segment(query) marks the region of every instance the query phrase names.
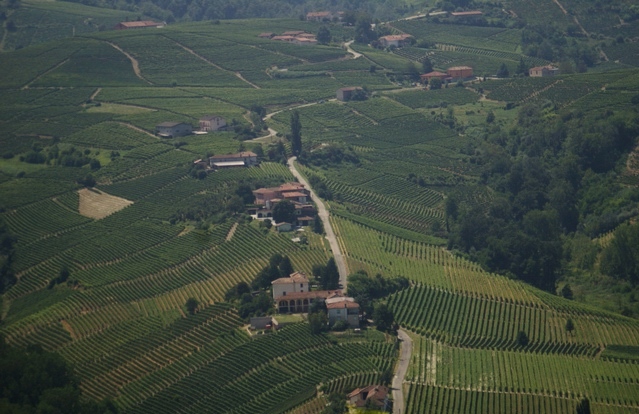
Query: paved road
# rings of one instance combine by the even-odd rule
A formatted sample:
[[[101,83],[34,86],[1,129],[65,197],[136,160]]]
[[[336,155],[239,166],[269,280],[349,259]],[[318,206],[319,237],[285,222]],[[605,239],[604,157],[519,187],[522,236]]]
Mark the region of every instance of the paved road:
[[[316,204],[318,209],[318,214],[322,221],[326,235],[330,245],[340,276],[340,283],[345,291],[347,287],[347,282],[348,270],[345,259],[341,252],[341,250],[329,219],[329,214],[323,202],[316,194],[308,182],[296,168],[295,163],[296,157],[292,157],[288,159],[288,165],[291,172],[310,192],[312,198]]]
[[[404,330],[400,329],[398,331],[398,338],[401,340],[400,345],[400,355],[396,373],[392,381],[392,391],[394,404],[393,409],[393,414],[404,414],[405,412],[403,390],[403,382],[411,359],[412,349],[412,340]]]

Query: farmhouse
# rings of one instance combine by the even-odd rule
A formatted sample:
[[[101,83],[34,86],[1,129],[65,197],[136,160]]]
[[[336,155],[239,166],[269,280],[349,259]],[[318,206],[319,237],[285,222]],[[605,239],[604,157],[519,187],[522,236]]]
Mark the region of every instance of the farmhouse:
[[[309,281],[305,274],[300,272],[295,272],[288,277],[276,279],[272,282],[272,295],[279,313],[307,313],[311,305],[317,301],[323,302],[331,298],[342,297],[341,290],[327,291],[311,291]]]
[[[295,37],[302,34],[307,33],[304,31],[287,31],[282,34],[284,36],[291,36]]]
[[[389,35],[380,37],[379,40],[380,45],[384,47],[389,47],[393,46],[396,47],[400,47],[404,46],[410,42],[410,39],[413,39],[413,36],[406,34],[399,35]]]
[[[351,100],[356,92],[357,91],[363,89],[360,87],[344,87],[346,88],[341,88],[337,90],[336,95],[337,100],[342,101],[347,101]]]
[[[221,168],[244,167],[254,166],[259,164],[257,158],[257,154],[249,151],[247,152],[241,152],[233,154],[221,155],[215,155],[209,158],[209,167],[218,169]]]
[[[426,84],[431,81],[430,80],[434,78],[438,78],[443,81],[449,77],[450,76],[446,73],[435,71],[424,74],[420,75],[421,82],[425,84]]]
[[[549,65],[546,66],[536,67],[529,69],[529,76],[532,77],[545,77],[558,75],[560,73],[559,69],[553,66]]]
[[[187,123],[175,122],[164,122],[156,125],[156,134],[161,137],[169,138],[183,136],[192,134],[192,125]]]
[[[159,28],[166,26],[166,23],[162,22],[162,23],[151,21],[133,21],[131,22],[121,22],[117,24],[114,28],[116,30],[136,29],[143,28],[148,28],[152,27]]]
[[[449,76],[450,77],[454,79],[459,79],[468,78],[473,76],[473,68],[468,66],[458,66],[454,67],[448,68],[447,72]]]
[[[328,21],[332,20],[334,16],[332,12],[328,11],[320,11],[318,12],[311,12],[307,13],[306,18],[307,21],[317,21],[319,22],[324,21]]]
[[[328,314],[328,318],[331,325],[338,321],[343,321],[347,323],[350,328],[359,328],[359,304],[355,302],[353,298],[349,297],[341,297],[334,297],[325,299]]]
[[[270,208],[274,202],[285,199],[297,203],[306,204],[310,198],[310,192],[302,184],[295,182],[290,182],[280,185],[279,187],[261,188],[253,191],[255,198],[255,204],[259,205],[263,205]]]
[[[218,131],[226,129],[227,125],[225,118],[219,116],[213,115],[202,117],[199,121],[199,126],[201,131]]]
[[[369,399],[378,407],[384,407],[387,402],[388,394],[388,388],[382,385],[373,385],[363,388],[357,388],[348,395],[349,403],[356,407],[364,407]]]

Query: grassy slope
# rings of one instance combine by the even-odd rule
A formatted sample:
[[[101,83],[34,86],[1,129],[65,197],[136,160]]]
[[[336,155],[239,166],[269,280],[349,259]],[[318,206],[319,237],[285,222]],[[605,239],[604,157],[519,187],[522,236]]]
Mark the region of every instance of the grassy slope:
[[[2,104],[3,148],[19,157],[35,143],[47,145],[50,134],[59,138],[61,143],[104,153],[119,149],[122,157],[106,161],[97,175],[102,190],[134,201],[134,205],[101,221],[88,221],[73,213],[75,180],[87,172],[78,169],[35,166],[13,159],[0,161],[0,189],[10,228],[19,235],[15,264],[21,281],[3,297],[4,332],[14,344],[40,343],[63,354],[77,366],[84,391],[95,398],[114,396],[118,404],[132,412],[146,412],[177,403],[199,413],[203,408],[193,390],[218,373],[252,372],[247,377],[219,380],[225,391],[214,398],[236,398],[241,387],[270,382],[280,385],[234,404],[249,412],[292,406],[311,396],[311,386],[345,374],[336,367],[315,368],[296,382],[306,387],[298,393],[285,376],[307,361],[364,352],[371,347],[386,357],[359,359],[348,369],[363,375],[345,384],[351,387],[372,380],[393,358],[380,340],[366,340],[351,350],[328,343],[317,344],[323,353],[295,356],[282,362],[276,354],[238,370],[226,370],[253,353],[232,311],[211,307],[192,325],[180,313],[189,295],[207,304],[220,301],[226,289],[241,280],[248,281],[275,251],[290,255],[296,269],[309,270],[328,256],[322,241],[309,233],[309,248],[301,248],[282,236],[263,233],[253,226],[242,224],[230,242],[223,241],[232,223],[219,224],[207,235],[167,223],[176,206],[184,205],[230,181],[247,177],[291,179],[282,165],[264,164],[261,168],[213,175],[201,182],[185,177],[186,164],[208,150],[219,153],[238,149],[230,134],[190,139],[179,149],[121,124],[130,124],[149,132],[162,119],[194,120],[212,110],[239,120],[252,103],[278,107],[333,97],[334,89],[358,78],[350,72],[320,79],[270,79],[264,69],[273,64],[302,67],[309,60],[333,59],[342,53],[339,48],[317,50],[290,48],[272,51],[272,43],[256,39],[257,32],[317,28],[295,20],[260,21],[247,30],[245,22],[203,23],[135,33],[105,33],[3,55]],[[466,105],[452,110],[454,115],[466,124],[481,123],[489,107],[505,122],[509,120],[500,105],[480,102],[476,92],[451,89],[424,100],[413,91],[345,105],[330,102],[300,109],[305,145],[314,146],[332,140],[353,146],[362,164],[314,171],[337,196],[331,207],[361,221],[364,226],[342,218],[335,218],[351,269],[407,277],[425,287],[446,293],[440,324],[420,322],[418,307],[401,308],[412,299],[392,299],[401,323],[421,334],[412,367],[415,386],[435,387],[438,392],[451,389],[511,393],[506,374],[486,364],[463,370],[443,371],[447,360],[485,361],[487,347],[498,351],[497,368],[508,358],[523,367],[512,377],[521,382],[520,396],[549,399],[559,393],[573,402],[578,395],[592,395],[595,403],[629,407],[638,403],[615,383],[639,381],[639,373],[632,367],[621,376],[614,362],[603,361],[593,369],[592,351],[612,344],[637,345],[637,322],[557,299],[517,283],[482,273],[475,265],[450,257],[443,249],[423,243],[438,242],[430,235],[443,227],[443,195],[460,190],[469,202],[480,203],[490,198],[490,191],[476,187],[477,171],[461,151],[465,139],[433,120],[444,110],[432,114],[429,105],[443,101]],[[584,374],[613,378],[610,386],[594,394],[592,383],[570,382],[551,367],[570,365],[577,357],[588,367]],[[65,263],[82,288],[44,287]],[[360,48],[381,66],[402,67],[406,58]],[[476,306],[464,324],[477,327],[481,341],[457,328],[452,316]],[[512,346],[513,338],[520,329],[526,330],[533,342],[526,353]],[[137,59],[145,82],[134,74],[129,59],[106,43],[114,43]],[[289,114],[276,115],[270,125],[285,133]],[[313,340],[293,331],[294,346],[305,347]],[[164,53],[180,53],[183,58],[166,68]],[[575,320],[575,335],[567,335],[562,327],[568,317]],[[526,363],[547,366],[541,374],[530,375]],[[275,339],[264,341],[260,352],[276,352]],[[85,103],[94,93],[102,107],[87,107]],[[383,76],[375,78],[380,90],[392,86]],[[440,377],[423,377],[423,369],[434,371],[441,367]],[[236,70],[262,89],[257,89],[235,76]],[[424,180],[424,185],[405,179],[410,172]],[[427,296],[415,287],[403,295]],[[70,63],[82,62],[84,70],[78,73]],[[14,178],[17,171],[25,171],[24,178]],[[49,89],[56,86],[75,86],[71,89]],[[369,74],[365,65],[356,75]],[[597,90],[599,81],[587,80]],[[194,56],[185,47],[213,63]],[[214,53],[219,46],[229,53]]]

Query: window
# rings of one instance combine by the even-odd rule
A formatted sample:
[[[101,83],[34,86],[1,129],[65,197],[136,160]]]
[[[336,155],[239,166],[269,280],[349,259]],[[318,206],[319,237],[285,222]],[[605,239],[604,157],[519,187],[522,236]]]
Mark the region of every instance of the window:
[[[304,286],[304,285],[302,282],[300,285],[300,288],[303,288]]]
[[[284,291],[282,295],[282,296],[286,296],[286,291]]]

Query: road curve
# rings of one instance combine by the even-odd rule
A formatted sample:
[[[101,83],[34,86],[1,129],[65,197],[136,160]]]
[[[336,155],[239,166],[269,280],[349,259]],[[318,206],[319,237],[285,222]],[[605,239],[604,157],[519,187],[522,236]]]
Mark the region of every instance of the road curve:
[[[404,414],[405,412],[403,390],[403,382],[411,359],[412,351],[412,341],[408,334],[403,329],[398,329],[398,338],[400,341],[400,354],[396,372],[393,378],[392,383],[393,407],[393,414]]]
[[[312,198],[316,204],[318,209],[318,214],[323,224],[327,239],[328,239],[340,276],[340,283],[345,291],[347,287],[348,266],[347,266],[331,224],[329,218],[329,214],[322,200],[319,198],[303,175],[298,171],[295,165],[296,156],[288,159],[288,166],[291,172],[310,192]]]

